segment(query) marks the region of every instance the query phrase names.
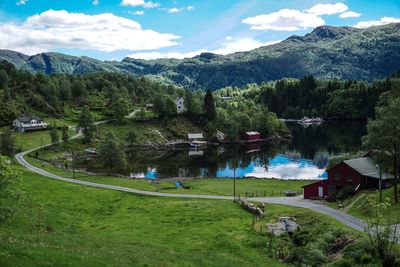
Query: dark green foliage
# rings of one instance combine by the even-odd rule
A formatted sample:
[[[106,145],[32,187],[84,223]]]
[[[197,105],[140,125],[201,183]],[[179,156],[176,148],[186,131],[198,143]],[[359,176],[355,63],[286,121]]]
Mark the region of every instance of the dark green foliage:
[[[118,99],[117,101],[113,102],[112,107],[112,111],[113,117],[117,119],[119,121],[123,121],[125,118],[129,113],[129,105],[126,100],[122,99]]]
[[[11,158],[14,156],[15,152],[15,142],[13,136],[12,138],[12,134],[11,130],[7,129],[1,134],[0,135],[0,155],[2,155],[7,156]]]
[[[371,80],[385,77],[400,69],[400,54],[399,23],[364,29],[359,29],[347,27],[337,27],[321,26],[305,36],[292,36],[278,44],[258,48],[254,50],[222,56],[209,53],[204,53],[196,57],[182,60],[174,59],[144,60],[126,58],[121,62],[110,61],[105,62],[85,57],[76,57],[55,53],[44,53],[29,57],[19,53],[4,50],[0,52],[0,58],[10,61],[20,69],[49,74],[59,73],[78,74],[103,71],[112,72],[126,72],[136,75],[150,75],[158,78],[187,88],[198,89],[210,88],[214,90],[228,86],[243,86],[247,84],[276,80],[286,77],[300,78],[306,75],[313,75],[318,78],[329,79]],[[75,97],[82,95],[80,88],[75,88]]]
[[[68,126],[63,126],[62,129],[62,137],[61,137],[63,142],[65,143],[63,144],[67,144],[69,141],[70,136],[69,135],[69,131]]]
[[[398,81],[393,84],[393,89],[389,92],[382,94],[379,104],[376,108],[376,118],[368,123],[367,127],[368,133],[364,140],[364,146],[368,149],[378,151],[378,156],[390,159],[386,162],[392,162],[392,172],[394,175],[394,179],[393,183],[394,187],[394,199],[396,203],[399,201],[397,189],[398,181],[400,174],[400,131],[399,127],[400,123],[400,82]]]
[[[349,187],[345,187],[341,189],[338,193],[336,198],[341,201],[346,199],[349,198],[355,194],[355,188],[350,186]]]
[[[216,117],[216,113],[214,100],[212,92],[209,90],[207,90],[207,91],[204,98],[204,107],[203,105],[204,110],[204,114],[206,118],[210,121],[216,120],[215,119]]]
[[[123,169],[126,165],[126,156],[124,152],[123,148],[112,133],[110,131],[104,139],[100,142],[98,150],[98,162],[102,164],[104,168],[109,170],[110,174],[111,174],[113,170],[118,169]]]
[[[137,132],[135,132],[131,130],[131,131],[128,132],[126,138],[126,140],[129,144],[129,146],[132,146],[135,141],[136,141],[138,137],[136,133]]]
[[[50,128],[49,132],[50,138],[52,144],[55,144],[59,142],[59,134],[55,125],[54,125]]]
[[[23,192],[18,188],[19,181],[19,174],[12,167],[9,159],[0,155],[0,223],[2,223],[6,220],[15,212],[18,202],[21,197]]]
[[[90,142],[93,138],[96,130],[96,126],[92,115],[89,109],[90,108],[86,106],[83,110],[79,119],[77,127],[81,130],[85,138],[84,137],[84,142],[86,143]]]

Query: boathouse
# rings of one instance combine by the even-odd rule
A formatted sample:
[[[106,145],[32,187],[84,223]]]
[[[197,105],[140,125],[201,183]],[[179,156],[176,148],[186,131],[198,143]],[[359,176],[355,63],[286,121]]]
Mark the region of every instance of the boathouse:
[[[382,188],[388,187],[393,177],[386,173],[380,174],[380,170],[374,162],[373,159],[367,156],[367,157],[346,160],[328,169],[327,168],[328,178],[329,179],[320,181],[307,185],[303,186],[304,190],[304,198],[308,199],[313,198],[323,198],[329,196],[335,196],[343,187],[353,187],[356,191],[360,189],[370,189],[379,188],[379,181],[382,176]]]
[[[250,132],[245,132],[244,137],[243,135],[244,140],[249,141],[253,141],[260,140],[261,138],[261,134],[259,132],[255,131],[248,131]]]

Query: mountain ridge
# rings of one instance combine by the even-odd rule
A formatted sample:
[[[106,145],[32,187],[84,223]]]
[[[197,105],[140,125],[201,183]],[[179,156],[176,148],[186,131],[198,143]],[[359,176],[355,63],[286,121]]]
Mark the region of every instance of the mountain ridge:
[[[18,69],[49,74],[58,73],[79,74],[102,71],[115,72],[122,72],[140,76],[151,76],[170,83],[194,89],[203,88],[216,89],[228,86],[242,86],[249,83],[260,83],[285,77],[298,78],[307,75],[329,79],[333,78],[359,80],[370,80],[382,78],[400,69],[400,23],[386,25],[360,29],[349,27],[321,26],[303,36],[291,36],[279,43],[254,49],[250,51],[233,53],[228,55],[221,55],[210,53],[203,53],[192,58],[178,59],[161,59],[151,60],[135,59],[127,57],[120,61],[103,61],[83,56],[79,57],[53,52],[43,53],[31,56],[9,50],[0,50],[0,60],[5,60],[14,64]]]

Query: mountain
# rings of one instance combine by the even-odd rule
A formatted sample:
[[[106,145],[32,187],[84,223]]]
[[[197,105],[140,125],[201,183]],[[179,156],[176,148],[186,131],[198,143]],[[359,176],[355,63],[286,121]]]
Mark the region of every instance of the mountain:
[[[184,59],[171,59],[145,60],[126,58],[120,62],[114,61],[102,61],[86,57],[77,57],[56,53],[46,53],[30,56],[7,50],[0,50],[0,59],[6,60],[14,64],[17,68],[34,72],[79,74],[99,71],[124,72],[139,75],[153,76],[162,80],[193,89],[202,88],[216,89],[228,86],[242,86],[249,83],[258,83],[288,77],[298,78],[307,75],[313,75],[319,78],[334,78],[358,80],[371,80],[385,77],[400,69],[400,23],[362,29],[346,27],[320,26],[304,36],[292,36],[277,44],[258,48],[247,52],[240,52],[224,56],[210,53],[204,53],[196,57]]]

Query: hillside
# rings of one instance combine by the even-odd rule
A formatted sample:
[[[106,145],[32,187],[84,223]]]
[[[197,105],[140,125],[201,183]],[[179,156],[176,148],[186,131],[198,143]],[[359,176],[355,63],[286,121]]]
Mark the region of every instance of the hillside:
[[[29,57],[21,53],[5,50],[0,50],[0,58],[13,63],[17,68],[34,72],[79,74],[100,71],[123,72],[139,75],[155,76],[160,79],[193,89],[204,88],[216,89],[228,86],[242,86],[249,83],[256,83],[288,77],[298,78],[307,75],[312,75],[319,78],[334,78],[360,80],[370,80],[382,78],[400,69],[400,23],[361,29],[345,27],[320,26],[304,36],[292,36],[277,44],[256,49],[251,51],[232,54],[226,56],[207,53],[191,58],[180,60],[176,59],[144,60],[125,58],[121,62],[111,61],[100,61],[92,58],[70,56],[57,53],[44,53]]]

